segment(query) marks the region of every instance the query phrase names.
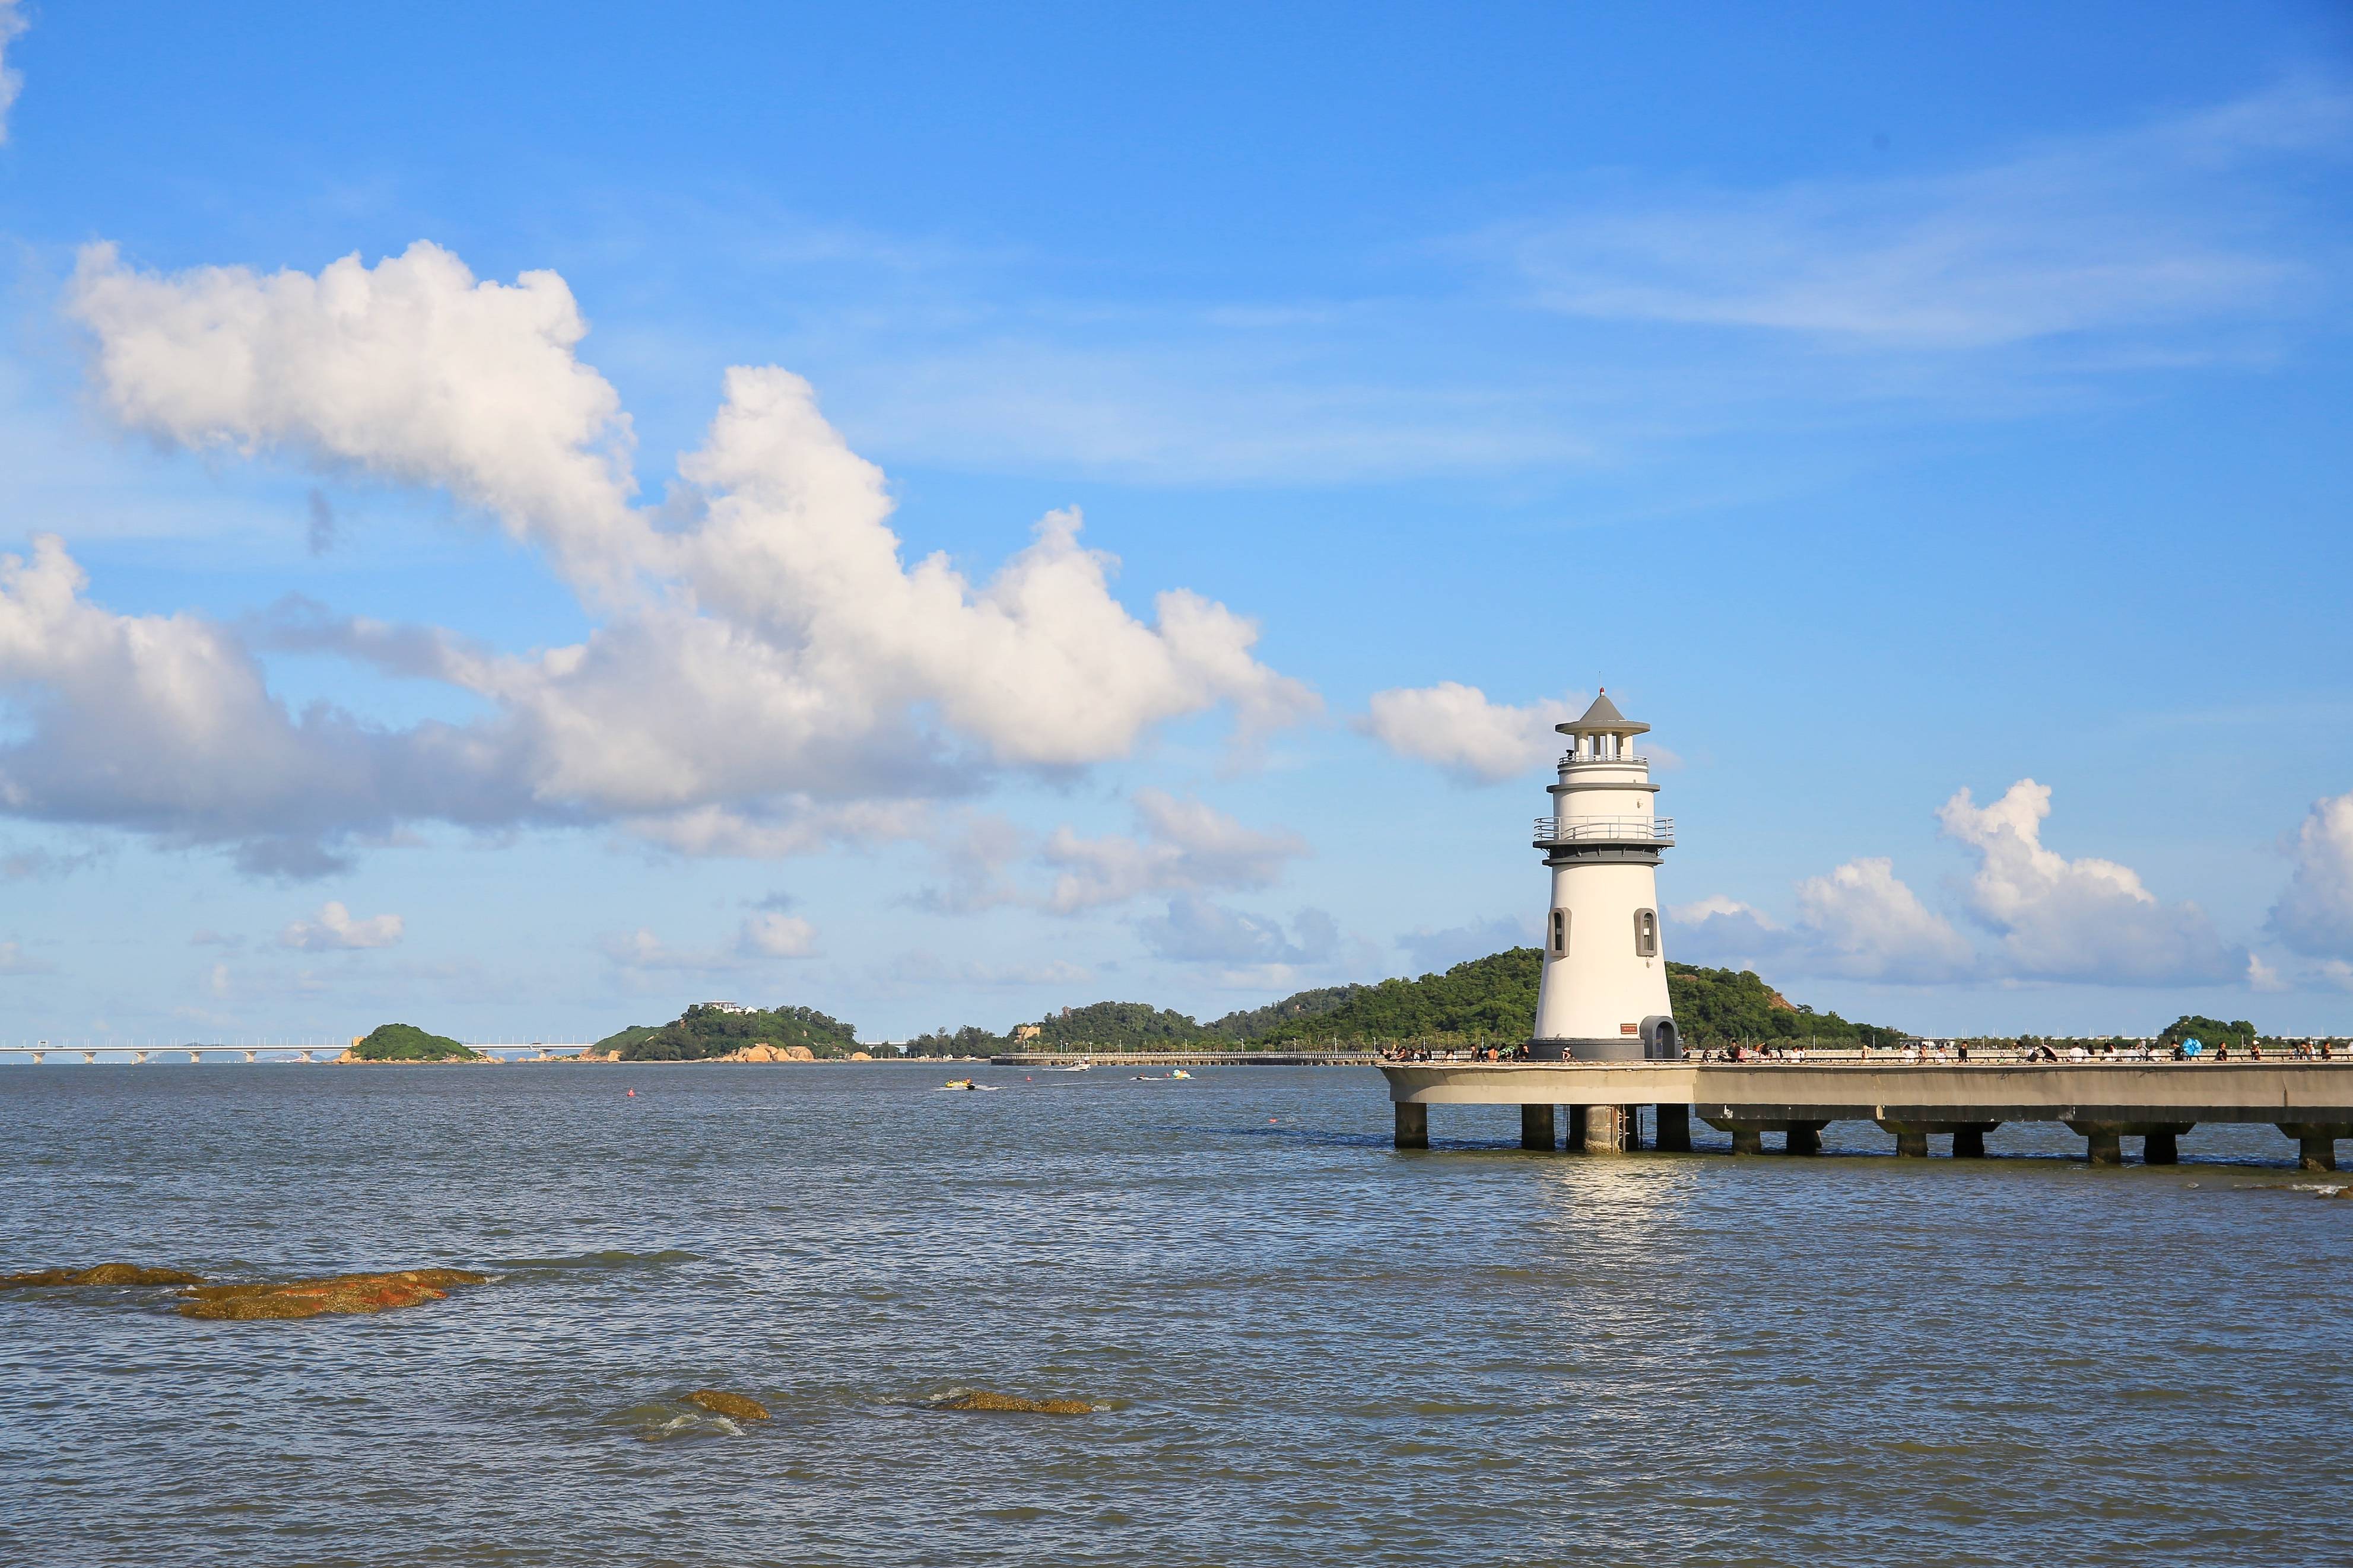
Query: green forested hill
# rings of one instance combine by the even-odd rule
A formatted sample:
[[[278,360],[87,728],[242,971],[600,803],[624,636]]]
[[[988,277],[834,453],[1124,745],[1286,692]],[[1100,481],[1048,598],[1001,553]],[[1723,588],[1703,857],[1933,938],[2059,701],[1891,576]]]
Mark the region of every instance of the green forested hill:
[[[352,1047],[352,1055],[365,1061],[435,1061],[476,1059],[477,1053],[452,1038],[433,1035],[413,1025],[388,1024],[379,1026]]]
[[[1189,1045],[1200,1040],[1206,1032],[1192,1017],[1145,1003],[1103,1002],[1061,1011],[1039,1020],[1039,1036],[1024,1043],[1023,1048],[1050,1050],[1071,1046],[1112,1049],[1148,1050]]]
[[[1535,948],[1515,948],[1411,981],[1392,979],[1364,988],[1327,1012],[1279,1023],[1259,1037],[1261,1044],[1282,1045],[1354,1041],[1371,1043],[1419,1039],[1515,1044],[1527,1038],[1533,1026],[1541,955]]]
[[[1282,1023],[1315,1017],[1337,1009],[1370,987],[1353,984],[1304,991],[1259,1008],[1229,1013],[1203,1026],[1208,1033],[1237,1040],[1258,1039]]]
[[[1365,988],[1319,1015],[1287,1019],[1258,1037],[1260,1044],[1279,1045],[1360,1041],[1368,1045],[1408,1040],[1517,1045],[1533,1031],[1541,962],[1538,949],[1515,948],[1411,981],[1395,979]],[[1812,1039],[1824,1044],[1893,1043],[1904,1037],[1901,1030],[1852,1023],[1838,1016],[1788,1004],[1753,973],[1667,964],[1671,1008],[1688,1044],[1715,1047],[1737,1040],[1773,1043]]]
[[[745,1046],[762,1043],[776,1047],[807,1046],[818,1058],[847,1056],[857,1047],[855,1028],[812,1008],[791,1006],[737,1013],[708,1005],[690,1006],[679,1019],[659,1027],[631,1026],[598,1043],[599,1050],[617,1050],[622,1060],[643,1061],[697,1060],[727,1054]]]

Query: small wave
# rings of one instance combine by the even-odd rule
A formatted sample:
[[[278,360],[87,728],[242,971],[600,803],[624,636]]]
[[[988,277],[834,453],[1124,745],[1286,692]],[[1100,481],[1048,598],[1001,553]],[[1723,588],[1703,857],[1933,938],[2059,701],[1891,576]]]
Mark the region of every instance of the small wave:
[[[674,1402],[661,1402],[621,1409],[605,1418],[605,1424],[627,1428],[642,1442],[665,1442],[682,1438],[743,1436],[744,1428],[725,1415]]]
[[[647,1266],[664,1266],[702,1260],[700,1255],[682,1250],[670,1249],[642,1254],[620,1250],[607,1250],[562,1257],[501,1259],[496,1266],[507,1269],[575,1269],[617,1268]]]

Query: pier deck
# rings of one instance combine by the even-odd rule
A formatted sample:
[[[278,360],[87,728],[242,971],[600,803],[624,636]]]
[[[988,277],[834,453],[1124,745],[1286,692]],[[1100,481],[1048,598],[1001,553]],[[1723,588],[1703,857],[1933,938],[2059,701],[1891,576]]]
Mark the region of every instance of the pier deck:
[[[1837,1121],[1872,1121],[1898,1138],[1898,1153],[1925,1154],[1927,1135],[1953,1133],[1957,1153],[1980,1152],[1984,1132],[2010,1121],[2063,1123],[2084,1136],[2093,1163],[2116,1163],[2121,1137],[2141,1137],[2151,1163],[2169,1163],[2177,1138],[2200,1122],[2271,1123],[2298,1142],[2306,1169],[2336,1169],[2334,1142],[2353,1134],[2353,1062],[2275,1058],[2246,1061],[1930,1062],[1380,1063],[1397,1109],[1397,1145],[1426,1148],[1430,1105],[1513,1104],[1523,1106],[1524,1145],[1553,1147],[1554,1106],[1568,1108],[1571,1148],[1629,1149],[1633,1109],[1658,1105],[1661,1148],[1687,1147],[1690,1114],[1733,1134],[1735,1152],[1759,1152],[1764,1131],[1782,1133],[1789,1152],[1815,1152],[1820,1128]]]

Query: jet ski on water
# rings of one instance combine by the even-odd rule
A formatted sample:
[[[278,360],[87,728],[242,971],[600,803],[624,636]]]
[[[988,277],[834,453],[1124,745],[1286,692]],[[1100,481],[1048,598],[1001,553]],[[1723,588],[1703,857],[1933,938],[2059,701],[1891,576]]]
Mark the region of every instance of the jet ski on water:
[[[971,1091],[992,1092],[999,1091],[1000,1086],[981,1085],[972,1079],[966,1078],[948,1081],[943,1088],[945,1091]]]

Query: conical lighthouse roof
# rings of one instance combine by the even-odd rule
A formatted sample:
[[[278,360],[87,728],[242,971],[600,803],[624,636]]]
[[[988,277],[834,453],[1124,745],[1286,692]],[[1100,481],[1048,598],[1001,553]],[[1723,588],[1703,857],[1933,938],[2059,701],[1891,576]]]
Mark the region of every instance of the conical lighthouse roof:
[[[1651,727],[1646,723],[1627,720],[1608,698],[1604,688],[1582,717],[1573,722],[1555,726],[1557,732],[1573,735],[1595,733],[1630,734],[1647,732]]]

